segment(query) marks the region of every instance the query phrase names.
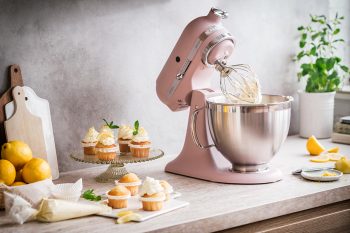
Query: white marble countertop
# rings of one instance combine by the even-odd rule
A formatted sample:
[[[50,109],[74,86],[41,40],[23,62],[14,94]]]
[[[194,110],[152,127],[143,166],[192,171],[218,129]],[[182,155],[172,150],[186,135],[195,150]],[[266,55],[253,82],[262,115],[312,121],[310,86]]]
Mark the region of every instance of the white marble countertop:
[[[175,157],[167,154],[161,159],[145,163],[127,165],[128,170],[136,173],[142,177],[148,176],[167,180],[175,189],[183,194],[181,199],[190,202],[189,206],[163,215],[141,223],[130,223],[121,225],[115,224],[113,219],[95,216],[82,218],[54,223],[39,223],[35,222],[27,223],[21,226],[1,226],[1,232],[124,232],[130,233],[154,231],[165,232],[209,232],[221,230],[304,210],[349,199],[350,199],[350,175],[344,175],[339,181],[326,183],[306,181],[299,176],[291,175],[291,171],[301,167],[310,166],[331,166],[332,162],[318,164],[310,162],[305,148],[306,140],[293,135],[286,140],[279,152],[273,160],[272,165],[278,167],[282,170],[284,177],[282,181],[270,184],[256,185],[234,185],[213,183],[163,172],[166,163]],[[62,173],[58,182],[72,182],[83,176],[84,189],[93,188],[100,193],[112,188],[113,184],[96,183],[93,178],[104,170],[106,166],[98,167]],[[333,144],[328,140],[321,140],[322,144],[328,148],[339,146],[341,152],[350,158],[350,145]]]

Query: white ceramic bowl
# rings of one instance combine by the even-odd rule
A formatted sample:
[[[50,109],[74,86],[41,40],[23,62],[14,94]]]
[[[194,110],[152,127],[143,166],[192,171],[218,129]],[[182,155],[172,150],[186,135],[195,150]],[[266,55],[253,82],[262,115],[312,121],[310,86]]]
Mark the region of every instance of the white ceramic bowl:
[[[339,179],[343,174],[343,173],[337,170],[333,169],[326,169],[328,170],[314,171],[302,171],[301,176],[306,179],[314,181],[323,181],[327,182],[328,181],[335,181]],[[337,175],[333,176],[323,176],[322,174],[327,171],[331,173],[335,173]]]

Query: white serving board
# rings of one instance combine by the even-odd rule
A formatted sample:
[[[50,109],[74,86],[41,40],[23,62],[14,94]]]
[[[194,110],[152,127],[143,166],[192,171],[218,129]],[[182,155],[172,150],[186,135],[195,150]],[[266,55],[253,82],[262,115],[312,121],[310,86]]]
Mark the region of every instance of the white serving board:
[[[96,215],[112,218],[118,218],[117,215],[120,211],[130,210],[142,216],[139,222],[145,221],[147,220],[155,217],[175,210],[186,206],[189,205],[189,202],[173,199],[181,196],[181,193],[175,192],[174,192],[169,200],[164,202],[164,205],[162,209],[158,211],[144,211],[142,208],[142,202],[138,199],[141,197],[137,196],[132,196],[128,201],[128,206],[127,208],[117,209],[112,209],[112,211],[111,212],[98,214]],[[105,199],[105,195],[102,195],[103,200],[99,203],[107,204],[107,200]],[[84,199],[79,200],[86,203],[93,203],[90,201],[88,201]]]
[[[51,168],[52,176],[53,179],[57,179],[59,176],[59,172],[58,168],[57,157],[54,138],[51,118],[49,102],[45,99],[43,99],[37,96],[33,89],[29,87],[25,86],[23,87],[25,95],[27,98],[26,102],[26,106],[30,113],[41,118],[43,127],[43,130],[48,162]],[[10,119],[13,115],[15,110],[15,106],[13,101],[12,101],[5,105],[5,111],[6,119]]]
[[[190,204],[189,203],[184,201],[173,199],[167,200],[169,201],[164,202],[164,205],[162,209],[158,211],[144,211],[142,208],[142,204],[140,200],[139,202],[139,197],[131,197],[129,200],[128,204],[128,208],[118,209],[113,209],[111,212],[98,214],[98,215],[113,218],[117,218],[117,213],[121,212],[119,211],[129,210],[133,211],[133,212],[141,215],[142,216],[139,222],[145,221],[152,218],[172,211],[186,206]]]

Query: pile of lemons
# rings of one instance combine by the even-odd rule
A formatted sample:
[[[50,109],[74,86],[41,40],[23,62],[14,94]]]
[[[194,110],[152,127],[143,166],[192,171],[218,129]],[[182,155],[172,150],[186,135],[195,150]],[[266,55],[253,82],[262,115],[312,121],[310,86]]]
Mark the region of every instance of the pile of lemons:
[[[340,171],[344,173],[350,173],[350,160],[344,155],[339,153],[339,148],[337,147],[332,148],[327,150],[317,139],[316,137],[312,136],[307,140],[306,149],[308,150],[309,154],[313,156],[310,160],[312,162],[320,162],[318,163],[333,161],[335,162],[335,168]]]
[[[46,179],[51,177],[51,170],[49,165],[44,159],[38,158],[33,158],[32,151],[30,147],[25,143],[21,141],[10,141],[10,142],[3,144],[1,149],[0,170],[0,183],[4,184],[8,186],[17,186],[32,183]]]

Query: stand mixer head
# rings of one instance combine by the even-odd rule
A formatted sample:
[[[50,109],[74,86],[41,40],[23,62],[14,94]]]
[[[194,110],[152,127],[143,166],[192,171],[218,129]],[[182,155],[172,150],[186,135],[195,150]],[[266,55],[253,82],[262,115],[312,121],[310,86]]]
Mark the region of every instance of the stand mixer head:
[[[232,53],[235,45],[235,41],[231,34],[224,28],[221,22],[228,16],[227,12],[218,9],[212,8],[209,12],[207,16],[200,17],[195,19],[187,25],[174,48],[162,70],[157,80],[157,94],[161,101],[169,107],[173,111],[179,111],[187,109],[191,103],[192,91],[210,87],[211,76],[215,71],[214,67],[216,62],[220,60],[225,61]]]
[[[157,92],[159,99],[173,111],[181,111],[190,107],[189,119],[184,146],[181,152],[176,159],[166,165],[165,171],[215,182],[252,184],[273,182],[281,180],[281,171],[267,166],[287,136],[290,118],[291,97],[265,95],[261,96],[259,85],[255,75],[247,65],[238,65],[230,66],[226,65],[226,61],[231,55],[235,45],[235,41],[231,34],[222,26],[221,21],[229,15],[224,11],[212,8],[207,16],[200,17],[194,20],[187,25],[170,55],[157,80]],[[214,72],[219,72],[221,76],[221,92],[210,90],[210,79]],[[214,145],[210,140],[209,131]]]

